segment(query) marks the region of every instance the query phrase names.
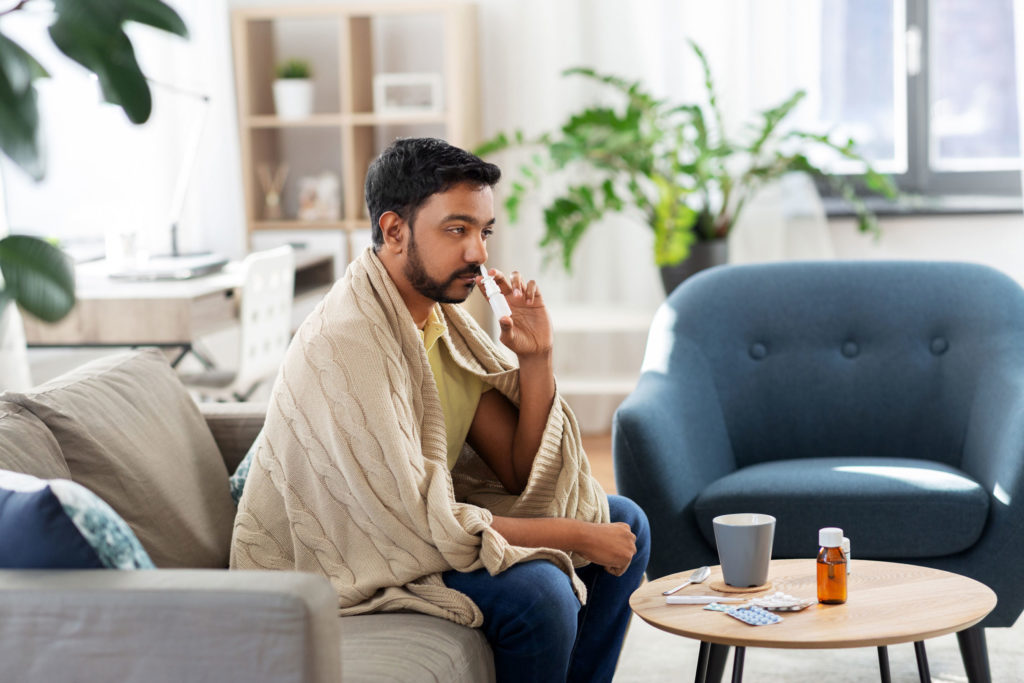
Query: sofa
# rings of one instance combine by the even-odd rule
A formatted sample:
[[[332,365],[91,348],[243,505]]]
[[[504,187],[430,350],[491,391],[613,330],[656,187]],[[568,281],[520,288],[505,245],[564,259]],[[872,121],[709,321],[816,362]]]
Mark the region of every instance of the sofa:
[[[160,351],[151,349],[117,353],[90,363],[30,391],[0,393],[0,471],[17,472],[44,480],[71,480],[95,493],[123,518],[156,567],[148,570],[19,568],[0,569],[0,658],[3,681],[258,681],[326,683],[340,681],[493,681],[493,655],[480,631],[421,614],[380,614],[338,618],[336,596],[327,578],[304,572],[227,571],[235,505],[229,491],[229,478],[261,429],[266,407],[255,404],[195,404]],[[18,543],[47,543],[45,531]]]

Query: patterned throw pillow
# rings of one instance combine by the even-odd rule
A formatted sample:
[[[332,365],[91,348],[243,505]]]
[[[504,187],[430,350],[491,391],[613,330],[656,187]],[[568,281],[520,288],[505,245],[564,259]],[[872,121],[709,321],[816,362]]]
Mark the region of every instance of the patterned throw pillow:
[[[246,454],[229,479],[230,489],[231,495],[236,505],[239,503],[243,492],[245,483],[249,473],[256,448],[263,434],[261,430]]]
[[[15,472],[0,470],[0,568],[15,569],[61,569],[82,568],[155,569],[154,564],[128,525],[109,505],[83,486],[66,479],[45,480]]]

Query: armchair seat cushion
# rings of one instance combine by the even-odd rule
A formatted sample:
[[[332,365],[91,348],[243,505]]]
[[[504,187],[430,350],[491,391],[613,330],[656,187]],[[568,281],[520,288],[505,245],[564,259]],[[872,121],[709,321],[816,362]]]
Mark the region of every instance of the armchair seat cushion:
[[[852,458],[807,458],[766,462],[740,469],[708,485],[695,500],[695,510],[701,534],[714,547],[713,517],[723,514],[751,512],[771,514],[777,519],[773,558],[812,557],[817,553],[818,528],[840,526],[851,540],[851,554],[854,558],[890,560],[946,556],[969,548],[980,538],[988,516],[989,496],[982,486],[962,471],[948,465],[919,459],[856,457]]]

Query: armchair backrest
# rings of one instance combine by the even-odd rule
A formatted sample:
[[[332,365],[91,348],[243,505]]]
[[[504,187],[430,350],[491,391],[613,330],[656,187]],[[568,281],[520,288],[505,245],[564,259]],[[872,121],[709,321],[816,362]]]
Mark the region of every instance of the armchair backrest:
[[[687,280],[667,299],[652,326],[643,373],[665,373],[679,382],[709,374],[713,383],[708,400],[718,402],[738,467],[776,459],[871,456],[922,458],[959,466],[972,399],[980,377],[1024,366],[1024,290],[1009,277],[989,267],[963,263],[873,261],[869,262],[799,262],[713,268]]]

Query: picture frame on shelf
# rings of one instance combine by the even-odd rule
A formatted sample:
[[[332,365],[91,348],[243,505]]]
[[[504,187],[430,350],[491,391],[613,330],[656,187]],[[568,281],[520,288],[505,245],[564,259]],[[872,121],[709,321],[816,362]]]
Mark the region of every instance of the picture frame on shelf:
[[[336,174],[326,171],[316,176],[304,177],[298,180],[299,196],[299,205],[298,216],[299,221],[316,222],[327,222],[340,220],[341,216],[340,180]]]
[[[442,94],[442,79],[440,73],[378,73],[373,76],[374,106],[375,113],[383,115],[420,114],[441,114],[443,109]]]

